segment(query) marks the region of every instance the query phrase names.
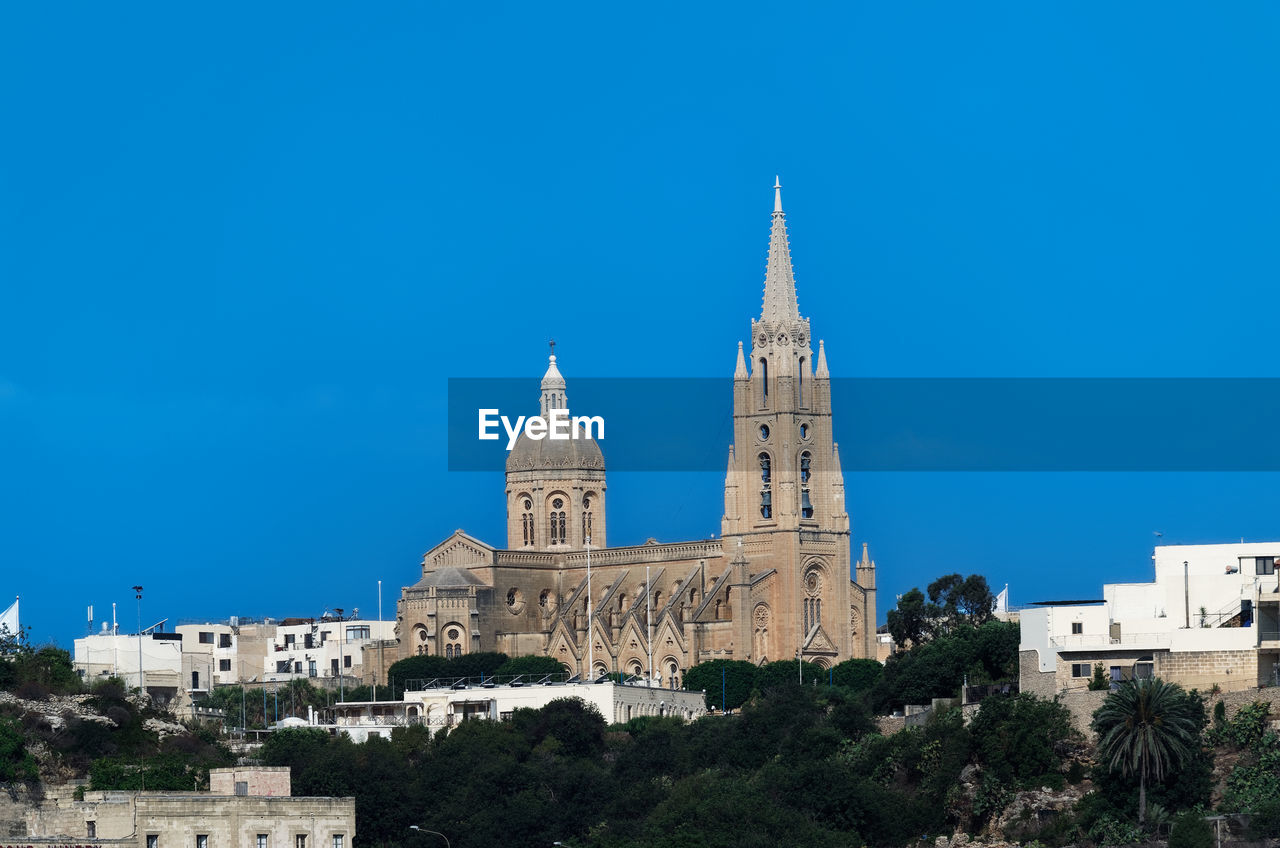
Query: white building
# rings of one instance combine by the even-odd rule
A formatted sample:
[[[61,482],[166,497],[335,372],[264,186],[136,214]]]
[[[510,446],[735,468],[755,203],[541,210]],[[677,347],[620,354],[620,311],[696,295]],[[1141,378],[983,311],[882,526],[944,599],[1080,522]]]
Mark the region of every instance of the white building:
[[[296,677],[319,678],[336,678],[340,675],[350,683],[359,682],[367,675],[363,660],[365,647],[381,640],[395,640],[395,621],[326,618],[315,619],[286,619],[278,625],[268,645],[263,668],[264,681],[285,681]]]
[[[76,670],[87,683],[114,676],[122,679],[126,686],[134,688],[144,685],[149,695],[158,703],[164,704],[172,700],[184,686],[183,679],[184,662],[181,637],[177,634],[148,631],[141,635],[112,632],[109,627],[102,632],[75,640],[73,657]]]
[[[1154,549],[1154,582],[1104,584],[1100,600],[1035,603],[1021,612],[1020,689],[1044,695],[1086,687],[1098,663],[1112,681],[1155,675],[1191,688],[1235,690],[1274,684],[1280,655],[1280,601],[1276,571],[1280,558],[1280,542],[1163,546]]]
[[[556,683],[517,685],[485,683],[470,681],[405,692],[401,701],[345,702],[333,705],[330,724],[313,718],[313,724],[336,733],[347,733],[356,742],[364,742],[371,736],[389,737],[394,727],[425,726],[438,730],[446,730],[466,720],[507,720],[517,708],[539,709],[556,699],[577,698],[597,708],[607,723],[621,723],[643,715],[673,716],[690,721],[707,714],[704,692],[611,683]]]

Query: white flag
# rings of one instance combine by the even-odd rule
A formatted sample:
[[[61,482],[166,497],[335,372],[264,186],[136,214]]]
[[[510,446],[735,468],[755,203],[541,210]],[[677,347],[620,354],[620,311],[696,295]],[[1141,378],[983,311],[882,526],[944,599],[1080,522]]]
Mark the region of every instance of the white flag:
[[[1008,614],[1008,603],[1009,591],[1007,583],[1005,587],[996,597],[995,602],[995,612],[999,614]]]
[[[19,600],[15,597],[15,603],[0,615],[0,627],[5,627],[10,635],[16,635],[20,632],[19,617]]]

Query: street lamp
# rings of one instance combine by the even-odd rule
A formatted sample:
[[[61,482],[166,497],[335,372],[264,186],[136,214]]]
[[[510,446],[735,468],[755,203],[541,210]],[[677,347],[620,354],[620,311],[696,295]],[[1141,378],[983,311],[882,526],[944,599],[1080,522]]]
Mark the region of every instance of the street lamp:
[[[588,630],[587,635],[589,654],[589,661],[587,673],[588,682],[594,677],[593,640],[592,624],[593,620],[594,600],[592,596],[591,567],[590,551],[591,547],[591,539],[589,535],[585,537],[587,580]]]
[[[139,684],[140,696],[145,698],[145,680],[143,666],[142,636],[140,606],[143,589],[142,585],[135,585],[131,588],[136,592],[137,608],[138,636],[139,641],[138,645],[139,661]]]
[[[447,837],[441,833],[423,828],[416,825],[410,825],[409,829],[423,833],[429,833],[438,836],[443,839],[446,843],[447,848],[451,848],[451,845]]]

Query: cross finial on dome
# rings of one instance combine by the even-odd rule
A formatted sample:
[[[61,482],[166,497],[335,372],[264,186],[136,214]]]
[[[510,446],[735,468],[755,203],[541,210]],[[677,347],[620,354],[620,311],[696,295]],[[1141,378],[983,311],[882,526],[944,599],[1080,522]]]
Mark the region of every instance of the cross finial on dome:
[[[549,340],[550,353],[554,357],[554,351],[556,343],[553,338]]]

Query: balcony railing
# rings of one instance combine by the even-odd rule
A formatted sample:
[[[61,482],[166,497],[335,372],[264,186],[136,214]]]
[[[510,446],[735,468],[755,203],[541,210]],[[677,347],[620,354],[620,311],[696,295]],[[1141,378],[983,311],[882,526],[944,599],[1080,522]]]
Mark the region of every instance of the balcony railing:
[[[1057,636],[1051,640],[1056,651],[1082,650],[1091,648],[1103,649],[1129,647],[1166,646],[1171,643],[1171,634],[1167,632],[1151,633],[1123,634],[1117,639],[1105,634],[1080,634]]]

